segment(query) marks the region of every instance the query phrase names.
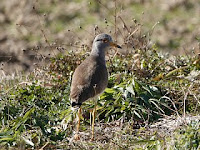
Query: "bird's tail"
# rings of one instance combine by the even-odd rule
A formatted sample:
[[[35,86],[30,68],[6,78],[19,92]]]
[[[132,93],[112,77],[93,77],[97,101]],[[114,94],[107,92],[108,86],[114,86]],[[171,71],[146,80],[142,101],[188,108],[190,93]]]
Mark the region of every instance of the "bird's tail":
[[[72,105],[71,110],[73,111],[78,110],[82,104],[83,103],[79,103],[72,101],[71,102],[71,107]]]

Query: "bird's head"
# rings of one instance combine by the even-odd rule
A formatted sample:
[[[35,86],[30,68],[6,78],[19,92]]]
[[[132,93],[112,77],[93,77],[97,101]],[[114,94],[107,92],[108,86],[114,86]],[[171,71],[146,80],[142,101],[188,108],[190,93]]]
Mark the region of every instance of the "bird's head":
[[[103,33],[98,35],[97,35],[94,40],[93,43],[93,49],[91,50],[95,51],[99,51],[97,52],[100,53],[103,51],[104,52],[108,47],[112,47],[121,48],[120,46],[116,44],[112,41],[112,37],[110,35]]]

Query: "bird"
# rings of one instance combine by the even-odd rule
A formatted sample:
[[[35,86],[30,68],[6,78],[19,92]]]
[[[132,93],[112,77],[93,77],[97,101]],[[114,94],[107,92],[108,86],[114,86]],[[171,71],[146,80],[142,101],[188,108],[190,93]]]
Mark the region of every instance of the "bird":
[[[98,97],[104,91],[107,86],[108,82],[108,74],[106,65],[105,54],[109,47],[121,48],[122,47],[113,42],[112,37],[109,35],[105,33],[101,33],[94,38],[90,55],[76,68],[73,74],[72,79],[70,92],[70,96],[71,106],[74,107],[78,108],[78,121],[76,131],[76,133],[74,137],[75,141],[80,139],[79,133],[80,123],[81,111],[81,107],[82,103],[90,99],[94,99]],[[94,124],[96,109],[96,102],[92,113],[92,135],[91,140],[94,140]]]

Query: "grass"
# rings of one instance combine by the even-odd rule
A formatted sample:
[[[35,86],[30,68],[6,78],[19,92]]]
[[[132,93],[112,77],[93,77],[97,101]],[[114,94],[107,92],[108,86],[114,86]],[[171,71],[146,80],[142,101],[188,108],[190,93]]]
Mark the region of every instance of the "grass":
[[[174,59],[176,65],[171,68],[180,68],[164,70],[169,64],[164,61],[169,61],[160,54],[154,48],[141,52],[140,63],[136,71],[132,65],[133,63],[132,54],[125,56],[116,55],[108,64],[110,75],[108,87],[98,101],[97,114],[97,125],[96,129],[97,135],[97,142],[88,142],[88,138],[90,119],[89,121],[90,111],[93,107],[93,101],[88,101],[83,106],[83,115],[81,129],[84,133],[82,133],[82,143],[67,144],[73,136],[75,117],[75,112],[71,112],[71,108],[69,100],[70,82],[73,71],[86,56],[78,53],[70,52],[66,55],[61,54],[51,60],[51,63],[44,68],[39,68],[29,75],[19,79],[15,78],[2,82],[3,89],[1,95],[1,142],[2,148],[17,147],[21,146],[25,148],[38,148],[48,142],[47,147],[60,148],[72,148],[79,147],[84,149],[91,148],[97,148],[101,149],[106,146],[110,149],[126,148],[135,149],[141,149],[146,148],[150,149],[170,147],[185,148],[197,148],[199,145],[199,121],[189,122],[183,129],[175,129],[174,134],[168,135],[158,135],[156,130],[149,133],[147,126],[168,115],[175,114],[183,115],[186,113],[198,113],[200,108],[198,96],[199,95],[198,82],[189,82],[188,79],[192,71],[198,73],[198,69],[194,62],[197,58],[184,57],[178,57]],[[169,146],[165,143],[172,141],[174,142]],[[162,74],[161,78],[155,78],[160,74]],[[184,141],[190,141],[182,145]],[[116,143],[124,143],[122,146]],[[106,143],[102,142],[107,139]],[[105,133],[108,132],[109,136]],[[126,60],[122,59],[126,57]]]
[[[72,74],[75,69],[88,55],[91,45],[90,41],[83,43],[78,40],[69,45],[69,49],[66,50],[65,44],[56,45],[53,56],[50,55],[48,64],[36,67],[34,71],[27,74],[17,74],[9,76],[2,76],[0,87],[0,149],[7,149],[95,149],[199,149],[200,135],[199,121],[200,99],[199,79],[200,73],[199,56],[177,56],[171,57],[160,52],[160,48],[155,44],[150,44],[153,28],[148,32],[144,32],[142,26],[139,21],[131,22],[132,25],[127,24],[123,17],[120,19],[119,15],[116,24],[113,25],[112,21],[108,20],[108,27],[105,27],[106,22],[102,23],[103,29],[100,25],[95,32],[111,32],[112,36],[118,35],[116,40],[124,42],[123,48],[128,50],[123,54],[114,50],[109,51],[107,64],[109,75],[109,81],[108,86],[97,101],[97,113],[95,129],[96,137],[96,141],[90,141],[90,113],[94,105],[93,101],[88,101],[83,104],[83,113],[81,119],[81,141],[73,141],[76,121],[76,111],[72,111],[70,105],[69,96]],[[63,26],[55,27],[55,32],[61,32]],[[92,11],[98,11],[98,7],[103,7],[101,3],[97,3],[97,8]],[[43,13],[52,9],[46,8],[43,10],[39,10]],[[44,31],[43,37],[47,35]],[[111,14],[110,18],[115,18]],[[67,33],[72,34],[72,30]],[[120,40],[119,35],[123,36]],[[75,48],[79,50],[74,51]]]

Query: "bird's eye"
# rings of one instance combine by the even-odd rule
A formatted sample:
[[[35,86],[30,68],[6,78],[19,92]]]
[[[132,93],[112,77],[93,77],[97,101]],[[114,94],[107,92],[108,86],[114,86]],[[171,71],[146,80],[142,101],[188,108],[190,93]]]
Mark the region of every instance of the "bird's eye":
[[[95,41],[101,41],[105,43],[109,42],[107,38],[103,39],[98,39]]]
[[[108,41],[108,39],[103,39],[102,41],[105,43],[109,42]]]

